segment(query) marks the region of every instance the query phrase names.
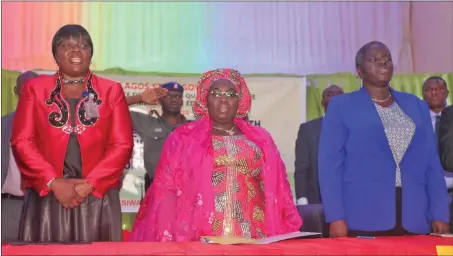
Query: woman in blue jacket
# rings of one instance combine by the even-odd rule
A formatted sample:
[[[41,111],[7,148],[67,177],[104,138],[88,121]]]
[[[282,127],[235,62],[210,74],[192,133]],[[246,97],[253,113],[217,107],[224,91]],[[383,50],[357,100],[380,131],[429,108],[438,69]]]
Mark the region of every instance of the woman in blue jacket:
[[[330,237],[423,234],[433,232],[443,233],[448,232],[449,210],[448,205],[449,201],[428,108],[425,103],[414,95],[394,90],[389,86],[393,73],[393,64],[389,48],[380,42],[374,41],[363,46],[358,52],[356,58],[357,71],[362,80],[362,86],[359,90],[332,98],[323,122],[319,148],[319,179],[321,194],[327,222],[330,223]]]

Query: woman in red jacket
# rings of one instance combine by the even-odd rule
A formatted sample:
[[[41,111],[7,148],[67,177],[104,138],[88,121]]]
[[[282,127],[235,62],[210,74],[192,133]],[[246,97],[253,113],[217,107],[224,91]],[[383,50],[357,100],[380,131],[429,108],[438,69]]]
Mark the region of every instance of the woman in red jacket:
[[[20,223],[19,240],[35,242],[121,241],[121,210],[119,196],[120,181],[124,167],[130,158],[133,146],[132,127],[127,105],[121,84],[101,78],[91,73],[89,69],[93,52],[93,43],[87,31],[79,25],[66,25],[59,29],[52,40],[52,53],[59,70],[52,76],[40,76],[29,81],[22,90],[15,117],[11,139],[12,148],[26,187],[26,198]]]

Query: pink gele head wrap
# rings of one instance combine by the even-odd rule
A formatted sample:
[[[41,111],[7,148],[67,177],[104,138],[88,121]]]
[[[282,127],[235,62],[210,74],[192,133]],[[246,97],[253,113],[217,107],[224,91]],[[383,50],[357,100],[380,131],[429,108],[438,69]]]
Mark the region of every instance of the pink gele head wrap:
[[[203,117],[207,117],[209,115],[207,105],[208,92],[210,87],[215,81],[220,80],[227,80],[234,84],[239,95],[240,100],[238,110],[236,116],[238,118],[243,118],[249,113],[251,106],[251,95],[248,88],[246,83],[242,75],[237,71],[233,69],[216,69],[205,72],[202,76],[198,84],[197,91],[196,99],[193,105],[193,112],[196,119]]]

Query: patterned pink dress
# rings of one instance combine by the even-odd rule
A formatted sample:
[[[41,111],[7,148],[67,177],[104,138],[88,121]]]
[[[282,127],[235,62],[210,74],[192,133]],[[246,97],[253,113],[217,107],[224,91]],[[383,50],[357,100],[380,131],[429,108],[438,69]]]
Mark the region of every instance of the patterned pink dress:
[[[262,128],[251,124],[239,118],[235,120],[238,129],[243,132],[244,136],[215,137],[211,135],[212,122],[207,118],[203,118],[179,127],[167,139],[160,158],[153,184],[147,192],[136,218],[129,240],[137,242],[149,241],[160,242],[181,242],[200,241],[200,236],[213,235],[235,234],[247,237],[260,238],[260,232],[267,236],[283,234],[299,230],[303,222],[294,203],[287,177],[285,167],[278,150],[270,134]]]
[[[212,176],[212,183],[215,201],[214,219],[212,225],[213,235],[224,236],[239,236],[249,238],[260,238],[265,237],[264,213],[265,211],[264,187],[261,176],[261,172],[263,163],[263,155],[261,150],[258,146],[243,135],[235,136],[213,136],[214,160],[214,168]]]

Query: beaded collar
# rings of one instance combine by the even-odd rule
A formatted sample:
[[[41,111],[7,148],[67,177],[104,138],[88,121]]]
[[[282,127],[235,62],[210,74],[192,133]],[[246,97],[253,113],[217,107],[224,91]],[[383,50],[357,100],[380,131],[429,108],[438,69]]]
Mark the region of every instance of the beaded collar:
[[[92,73],[89,71],[83,81],[86,81],[85,86],[87,94],[77,105],[78,113],[78,119],[80,124],[75,124],[69,125],[68,123],[70,114],[69,111],[68,104],[62,95],[62,80],[65,81],[62,77],[61,73],[57,71],[56,78],[56,86],[51,92],[49,98],[45,102],[46,106],[50,106],[54,104],[58,107],[59,111],[54,111],[49,114],[48,120],[51,125],[56,128],[62,128],[63,132],[69,134],[74,131],[80,134],[84,131],[86,126],[90,126],[95,124],[99,118],[85,118],[85,103],[89,100],[88,95],[94,95],[93,101],[99,105],[103,102],[100,100],[97,93],[92,86]]]

